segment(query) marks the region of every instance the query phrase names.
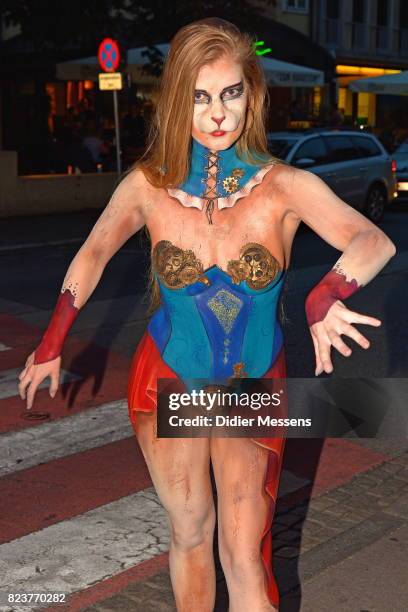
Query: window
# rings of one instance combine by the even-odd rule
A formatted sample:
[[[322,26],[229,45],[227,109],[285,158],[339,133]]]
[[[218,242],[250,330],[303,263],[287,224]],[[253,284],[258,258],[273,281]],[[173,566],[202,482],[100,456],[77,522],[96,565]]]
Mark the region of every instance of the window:
[[[360,158],[361,154],[354,144],[350,137],[344,135],[334,136],[324,137],[329,150],[329,155],[330,163],[334,163],[353,160]]]
[[[353,3],[353,11],[352,9],[353,21],[355,23],[364,23],[366,20],[366,11],[365,0],[354,0]]]
[[[375,141],[370,138],[362,136],[354,136],[351,138],[355,146],[357,146],[363,157],[372,157],[377,155],[381,155],[382,153]]]
[[[300,159],[305,158],[309,158],[315,161],[314,162],[313,165],[320,165],[324,163],[328,163],[326,145],[321,137],[315,137],[307,140],[307,141],[300,145],[293,158],[292,163],[296,165],[296,162]]]
[[[268,138],[268,148],[271,153],[275,156],[285,160],[288,154],[293,147],[297,140],[293,139],[275,138]]]
[[[377,25],[380,26],[387,26],[389,21],[389,5],[388,0],[377,0]]]
[[[303,13],[307,13],[309,10],[309,0],[284,0],[284,5],[283,3],[284,8],[286,11]]]
[[[339,0],[326,0],[326,16],[327,18],[336,20],[339,19]]]

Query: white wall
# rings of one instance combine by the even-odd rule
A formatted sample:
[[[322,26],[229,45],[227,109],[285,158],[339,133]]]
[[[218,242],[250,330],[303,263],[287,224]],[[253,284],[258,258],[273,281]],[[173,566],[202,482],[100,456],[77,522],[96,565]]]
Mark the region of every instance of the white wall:
[[[116,172],[102,173],[89,173],[78,175],[51,175],[17,176],[17,153],[13,151],[0,151],[0,217],[31,214],[45,214],[55,212],[66,212],[77,211],[88,207],[97,208],[103,208],[107,203],[117,183],[117,176]]]

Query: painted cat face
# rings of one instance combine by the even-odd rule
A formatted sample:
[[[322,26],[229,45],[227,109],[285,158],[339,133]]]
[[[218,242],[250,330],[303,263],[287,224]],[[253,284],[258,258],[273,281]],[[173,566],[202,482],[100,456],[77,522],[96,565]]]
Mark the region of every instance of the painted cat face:
[[[202,145],[212,150],[224,150],[230,147],[240,136],[244,128],[248,101],[248,95],[241,65],[227,55],[212,63],[204,66],[199,71],[195,86],[192,136]]]

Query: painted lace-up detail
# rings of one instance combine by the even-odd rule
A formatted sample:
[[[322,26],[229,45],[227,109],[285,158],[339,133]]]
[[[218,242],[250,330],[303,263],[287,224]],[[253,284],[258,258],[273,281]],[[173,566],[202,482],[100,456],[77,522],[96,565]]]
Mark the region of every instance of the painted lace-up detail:
[[[202,179],[205,185],[205,189],[202,197],[206,200],[206,214],[209,224],[212,224],[212,215],[214,208],[214,200],[218,198],[217,183],[217,176],[220,170],[219,163],[219,152],[208,151],[206,154],[207,163],[205,167],[206,177]]]

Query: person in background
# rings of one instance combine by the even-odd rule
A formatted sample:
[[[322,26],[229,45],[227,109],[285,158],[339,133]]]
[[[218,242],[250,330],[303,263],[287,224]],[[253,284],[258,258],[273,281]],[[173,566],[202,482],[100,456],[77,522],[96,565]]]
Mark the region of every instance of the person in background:
[[[103,157],[109,153],[109,149],[108,148],[103,141],[100,135],[100,131],[94,118],[91,118],[87,120],[85,127],[85,135],[82,141],[82,145],[89,151],[92,157],[95,167],[99,164],[103,162]]]

